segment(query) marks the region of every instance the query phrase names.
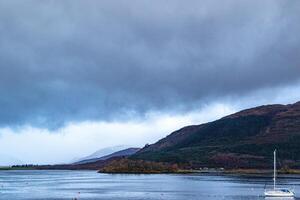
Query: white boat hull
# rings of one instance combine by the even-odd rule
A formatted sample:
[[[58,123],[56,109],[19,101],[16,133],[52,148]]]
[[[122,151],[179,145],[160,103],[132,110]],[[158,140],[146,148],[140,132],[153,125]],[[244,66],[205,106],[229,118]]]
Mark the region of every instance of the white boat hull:
[[[294,197],[295,195],[294,193],[288,190],[284,191],[280,190],[273,190],[269,191],[266,191],[265,194],[266,197]]]

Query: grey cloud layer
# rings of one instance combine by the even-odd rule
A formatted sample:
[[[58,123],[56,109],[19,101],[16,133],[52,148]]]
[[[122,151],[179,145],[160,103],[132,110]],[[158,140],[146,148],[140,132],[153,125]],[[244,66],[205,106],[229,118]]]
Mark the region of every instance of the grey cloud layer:
[[[159,110],[189,109],[209,100],[232,95],[241,95],[264,88],[269,88],[292,84],[300,79],[300,1],[239,1],[235,0],[217,1],[139,1],[56,1],[0,1],[0,125],[30,124],[51,127],[61,126],[66,121],[94,119],[108,120],[117,118],[125,113],[142,114],[148,111]]]

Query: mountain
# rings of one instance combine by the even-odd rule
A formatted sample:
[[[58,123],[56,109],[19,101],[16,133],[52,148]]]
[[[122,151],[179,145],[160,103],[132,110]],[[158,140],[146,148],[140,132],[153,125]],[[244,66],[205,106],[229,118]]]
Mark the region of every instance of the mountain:
[[[128,148],[123,150],[115,152],[111,154],[98,158],[86,160],[71,164],[67,164],[47,165],[33,166],[29,166],[31,169],[54,170],[98,170],[112,163],[121,161],[126,160],[128,156],[132,155],[137,152],[141,148]],[[21,166],[13,166],[19,169],[22,168],[26,169],[28,166],[20,165]]]
[[[140,148],[128,148],[123,150],[122,150],[103,156],[98,158],[94,158],[85,160],[82,160],[78,162],[74,163],[75,164],[81,164],[90,163],[103,160],[107,160],[111,158],[118,157],[122,157],[126,156],[124,157],[130,156],[134,154],[140,150]]]
[[[130,147],[123,145],[118,145],[120,146],[115,146],[101,149],[93,153],[92,154],[82,158],[73,159],[71,162],[72,163],[77,163],[81,161],[88,160],[96,158],[99,158],[113,153],[118,151],[123,150]]]
[[[100,160],[88,163],[74,164],[66,164],[48,165],[30,166],[29,165],[30,169],[45,170],[98,170],[108,165],[112,162],[114,161],[118,161],[127,158],[125,157],[113,157],[106,160]],[[22,166],[12,166],[18,169],[23,169],[21,168],[28,169],[28,166],[24,165],[20,165]]]
[[[269,168],[272,166],[273,152],[274,148],[278,150],[278,162],[281,167],[292,168],[300,168],[300,102],[287,105],[266,105],[241,111],[212,122],[199,125],[188,126],[176,131],[154,144],[146,146],[138,152],[130,157],[130,159],[174,163],[190,168],[209,167],[240,168]]]

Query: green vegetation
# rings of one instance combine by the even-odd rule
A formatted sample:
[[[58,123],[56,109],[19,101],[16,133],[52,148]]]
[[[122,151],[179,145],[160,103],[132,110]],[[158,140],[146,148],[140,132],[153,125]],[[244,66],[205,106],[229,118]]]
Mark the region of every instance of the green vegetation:
[[[113,161],[98,171],[101,173],[151,173],[176,173],[180,171],[178,171],[178,167],[176,164],[172,165],[166,163],[162,163],[139,160],[121,159],[122,160],[117,160]]]
[[[10,167],[0,167],[0,170],[10,170],[12,168]]]

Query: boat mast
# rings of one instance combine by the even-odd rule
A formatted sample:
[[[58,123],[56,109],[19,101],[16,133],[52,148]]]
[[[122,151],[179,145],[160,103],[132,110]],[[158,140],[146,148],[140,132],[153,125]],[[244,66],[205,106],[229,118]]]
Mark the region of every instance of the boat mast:
[[[276,188],[276,150],[275,148],[274,155],[274,191]]]

